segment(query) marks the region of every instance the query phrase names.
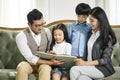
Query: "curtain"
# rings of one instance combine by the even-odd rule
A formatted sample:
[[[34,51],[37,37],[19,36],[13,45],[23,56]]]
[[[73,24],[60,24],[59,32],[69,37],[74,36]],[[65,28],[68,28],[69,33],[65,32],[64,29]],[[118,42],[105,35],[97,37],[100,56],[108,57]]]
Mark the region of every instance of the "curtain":
[[[119,17],[120,11],[119,7],[120,9],[120,0],[95,0],[95,5],[98,6],[99,6],[104,9],[108,17],[108,19],[111,25],[120,25],[120,18]]]
[[[32,10],[34,8],[36,8],[36,2],[35,1],[37,0],[0,0],[0,26],[3,27],[26,27],[27,25],[27,17],[26,17],[28,12]]]
[[[111,25],[118,25],[116,24],[120,25],[120,20],[119,16],[120,12],[119,6],[120,8],[120,0],[0,0],[0,26],[5,27],[24,27],[28,26],[27,23],[27,19],[26,14],[27,16],[28,12],[35,8],[37,8],[42,12],[47,23],[57,20],[64,19],[76,19],[75,11],[74,10],[78,3],[83,3],[81,2],[88,3],[93,9],[93,7],[98,6],[102,7],[105,11],[108,17],[109,21]],[[68,4],[65,4],[66,3]]]
[[[119,18],[120,14],[120,8],[119,10],[120,6],[120,0],[110,0],[109,5],[109,13],[108,11],[109,15],[110,24],[115,25],[120,25],[120,16]]]

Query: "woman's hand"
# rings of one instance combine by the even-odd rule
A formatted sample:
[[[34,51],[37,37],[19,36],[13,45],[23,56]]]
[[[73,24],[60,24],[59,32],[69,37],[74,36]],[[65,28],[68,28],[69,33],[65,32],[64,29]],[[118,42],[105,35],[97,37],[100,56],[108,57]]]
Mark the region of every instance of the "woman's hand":
[[[92,66],[99,65],[98,60],[90,61],[84,61],[83,59],[79,58],[80,59],[75,59],[75,65],[78,66]]]
[[[78,66],[85,66],[86,65],[86,61],[82,60],[84,59],[78,58],[80,59],[75,59],[75,65]]]

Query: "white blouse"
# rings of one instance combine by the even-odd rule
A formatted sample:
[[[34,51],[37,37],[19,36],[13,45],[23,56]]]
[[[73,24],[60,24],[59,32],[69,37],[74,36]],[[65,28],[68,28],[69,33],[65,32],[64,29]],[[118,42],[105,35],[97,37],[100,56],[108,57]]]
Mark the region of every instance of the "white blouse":
[[[66,42],[67,41],[63,41],[63,42],[59,44],[57,43],[56,42],[54,46],[53,47],[53,51],[57,52],[56,53],[56,54],[60,54],[71,55],[71,44]]]
[[[100,35],[100,31],[94,32],[93,30],[92,32],[93,34],[91,36],[89,40],[87,45],[88,47],[87,46],[88,50],[88,54],[87,59],[88,61],[92,61],[92,49],[95,42]]]

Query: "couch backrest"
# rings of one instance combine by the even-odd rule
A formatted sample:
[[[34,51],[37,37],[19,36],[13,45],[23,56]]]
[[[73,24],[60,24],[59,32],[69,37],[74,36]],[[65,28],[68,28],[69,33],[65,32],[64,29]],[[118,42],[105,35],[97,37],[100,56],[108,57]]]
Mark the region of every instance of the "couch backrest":
[[[117,42],[113,49],[112,61],[114,66],[120,66],[120,25],[111,25],[111,26],[114,31],[117,38]],[[52,22],[46,25],[46,27],[48,27],[51,31],[53,27],[58,24],[62,23],[66,25],[67,29],[69,28],[69,24],[73,23],[74,22],[76,21],[74,20],[57,20],[59,21]]]
[[[18,64],[22,59],[22,55],[20,53],[18,49],[15,41],[15,36],[22,30],[26,28],[6,28],[0,27],[0,68],[15,69]],[[115,66],[120,66],[120,35],[119,37],[120,33],[120,25],[118,26],[112,26],[113,29],[116,35],[117,39],[117,44],[114,46],[112,59],[114,67]],[[64,23],[67,27],[68,28],[69,28],[69,24],[72,24],[70,23],[75,22],[75,20],[58,20],[60,21],[55,21],[50,23],[44,26],[50,29],[51,31],[53,27],[54,26],[60,23]]]
[[[117,39],[117,43],[115,45],[113,49],[113,54],[112,59],[114,67],[115,66],[120,66],[120,26],[115,26],[117,27],[113,26],[112,26],[115,33]]]
[[[17,47],[15,40],[15,36],[18,34],[19,30],[14,28],[1,28],[0,26],[0,68],[4,68],[15,69],[18,63],[21,61],[22,57]]]

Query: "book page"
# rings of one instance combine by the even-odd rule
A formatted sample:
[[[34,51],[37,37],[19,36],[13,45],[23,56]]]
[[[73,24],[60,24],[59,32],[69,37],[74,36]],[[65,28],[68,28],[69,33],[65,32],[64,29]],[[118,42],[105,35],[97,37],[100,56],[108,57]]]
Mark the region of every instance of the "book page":
[[[55,54],[57,55],[48,53],[42,52],[38,52],[38,56],[41,58],[46,59],[50,59],[55,58],[57,60],[64,60],[65,62],[66,63],[58,66],[65,68],[70,68],[74,65],[74,61],[77,57],[76,56],[64,55],[59,55]]]

